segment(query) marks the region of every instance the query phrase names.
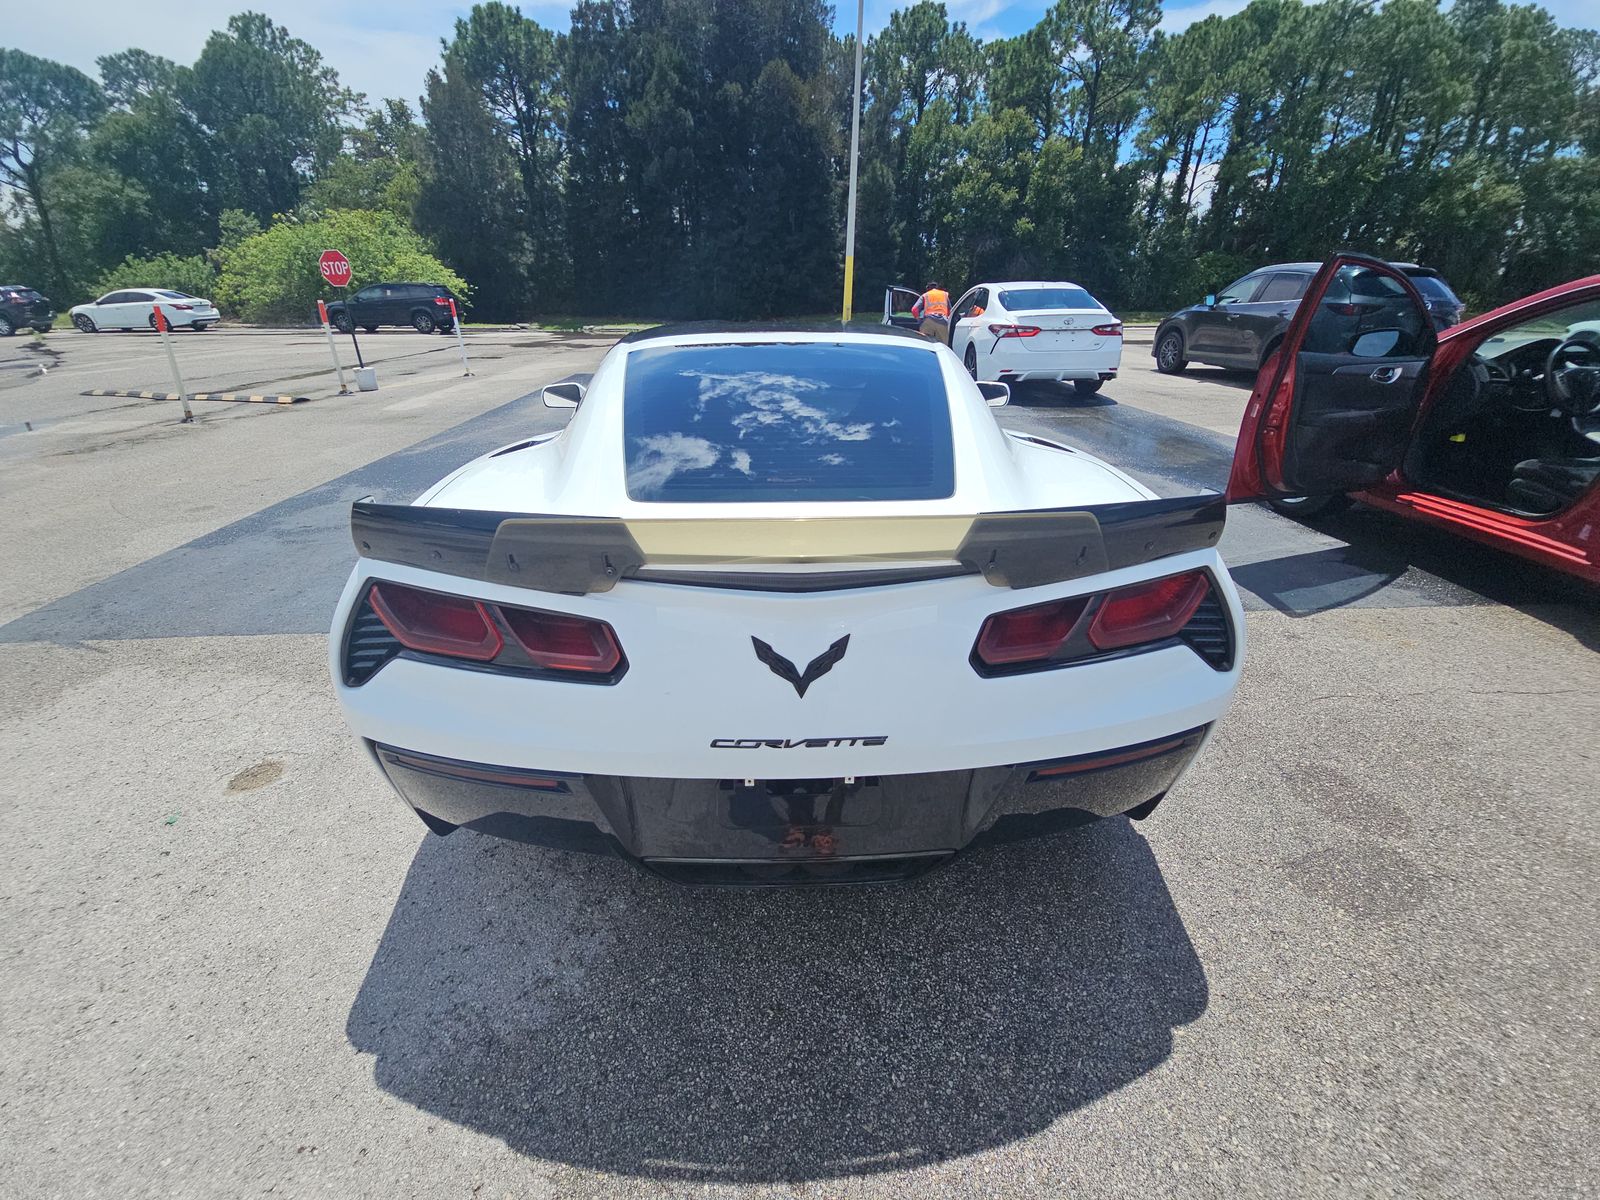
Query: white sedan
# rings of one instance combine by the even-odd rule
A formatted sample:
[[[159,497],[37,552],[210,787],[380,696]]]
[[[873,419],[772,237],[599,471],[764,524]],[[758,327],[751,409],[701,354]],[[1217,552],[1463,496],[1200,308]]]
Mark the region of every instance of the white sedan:
[[[1037,380],[1072,381],[1079,393],[1092,394],[1118,373],[1123,343],[1123,324],[1085,289],[1067,281],[985,282],[967,290],[953,306],[949,335],[950,345],[974,379],[1012,383]],[[905,324],[892,319],[906,289],[890,289],[885,324]]]
[[[1228,708],[1239,680],[1244,630],[1238,597],[1217,550],[1226,510],[1219,494],[1160,499],[1111,465],[1062,444],[1002,430],[989,408],[1009,395],[1004,384],[973,382],[948,347],[903,333],[689,330],[634,334],[609,351],[594,375],[545,388],[546,405],[577,409],[563,431],[531,437],[465,464],[408,505],[357,501],[351,519],[358,558],[332,620],[329,663],[338,700],[367,757],[435,835],[461,828],[567,848],[608,846],[663,875],[694,882],[812,882],[906,877],[978,842],[1056,831],[1082,815],[1148,817],[1168,795]]]
[[[170,327],[202,331],[219,321],[220,315],[210,300],[167,289],[125,289],[108,293],[97,300],[70,308],[70,318],[80,332],[94,333],[110,329],[125,331],[142,328],[156,329],[155,309],[158,304]]]

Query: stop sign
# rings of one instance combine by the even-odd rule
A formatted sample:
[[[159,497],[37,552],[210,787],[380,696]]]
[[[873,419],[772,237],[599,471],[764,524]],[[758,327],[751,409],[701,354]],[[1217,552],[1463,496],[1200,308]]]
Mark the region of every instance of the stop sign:
[[[350,283],[352,273],[350,263],[344,254],[336,250],[326,250],[321,255],[319,261],[319,269],[322,276],[331,286],[344,287]]]

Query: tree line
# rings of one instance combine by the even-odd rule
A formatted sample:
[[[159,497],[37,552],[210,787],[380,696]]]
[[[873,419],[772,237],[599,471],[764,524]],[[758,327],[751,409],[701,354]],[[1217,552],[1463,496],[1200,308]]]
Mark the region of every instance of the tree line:
[[[207,286],[242,316],[292,317],[317,290],[296,256],[333,232],[362,246],[357,280],[395,269],[469,288],[475,315],[496,321],[548,314],[742,318],[826,313],[839,303],[854,43],[832,33],[832,9],[820,0],[579,0],[564,31],[547,29],[505,3],[481,3],[456,22],[418,98],[371,101],[346,87],[316,49],[258,12],[233,16],[187,67],[135,48],[99,59],[99,78],[18,50],[0,49],[0,280],[39,286],[66,304],[108,285]],[[1023,277],[1074,278],[1117,308],[1170,308],[1262,262],[1320,258],[1345,245],[1438,266],[1478,306],[1600,268],[1600,32],[1563,28],[1540,6],[1458,0],[1445,12],[1432,0],[1267,0],[1164,34],[1159,0],[1057,0],[1027,32],[984,42],[932,0],[901,9],[865,44],[856,306],[875,311],[885,284]]]

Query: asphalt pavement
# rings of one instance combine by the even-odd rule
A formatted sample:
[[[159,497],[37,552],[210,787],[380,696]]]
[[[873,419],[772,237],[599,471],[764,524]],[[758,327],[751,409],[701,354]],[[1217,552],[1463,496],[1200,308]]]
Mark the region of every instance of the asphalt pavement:
[[[1252,506],[1233,510],[1223,547],[1248,604],[1249,657],[1238,703],[1191,774],[1150,821],[1088,823],[1044,842],[988,848],[910,884],[860,889],[755,892],[682,889],[612,860],[423,830],[356,754],[327,683],[326,625],[349,563],[348,502],[363,495],[405,500],[471,455],[559,424],[537,387],[597,363],[606,339],[519,332],[473,334],[468,378],[450,340],[397,332],[363,339],[381,390],[339,397],[318,336],[215,331],[177,341],[193,390],[296,390],[303,405],[208,405],[185,427],[172,403],[81,396],[84,389],[168,389],[154,336],[49,334],[41,349],[0,341],[0,496],[9,549],[0,582],[0,833],[8,848],[0,885],[0,1193],[9,1196],[1152,1196],[1585,1195],[1596,1191],[1596,728],[1600,728],[1600,605],[1558,576],[1364,509],[1310,528]],[[1166,493],[1221,486],[1249,381],[1208,369],[1162,378],[1136,343],[1100,397],[1026,388],[999,419],[1101,453]]]

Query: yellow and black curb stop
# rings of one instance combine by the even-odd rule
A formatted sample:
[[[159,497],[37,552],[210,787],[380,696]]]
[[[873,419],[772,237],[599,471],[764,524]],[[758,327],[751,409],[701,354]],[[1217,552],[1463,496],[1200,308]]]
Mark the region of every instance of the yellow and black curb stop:
[[[243,403],[261,403],[287,405],[308,402],[311,397],[282,394],[250,394],[230,393],[193,393],[188,396],[189,401],[209,401]],[[184,399],[183,395],[171,392],[139,391],[111,389],[90,389],[80,394],[91,397],[123,397],[155,400],[178,401]]]

